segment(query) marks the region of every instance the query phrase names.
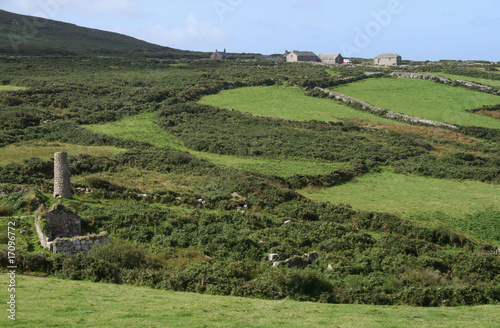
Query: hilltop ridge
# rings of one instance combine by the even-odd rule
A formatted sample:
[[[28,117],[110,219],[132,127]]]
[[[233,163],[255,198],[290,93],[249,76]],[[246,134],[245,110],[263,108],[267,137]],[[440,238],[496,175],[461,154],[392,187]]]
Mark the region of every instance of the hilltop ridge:
[[[32,16],[22,15],[0,10],[0,55],[126,55],[149,56],[169,58],[192,58],[207,57],[206,53],[181,50],[149,43],[132,37],[117,33],[83,27],[68,23]]]

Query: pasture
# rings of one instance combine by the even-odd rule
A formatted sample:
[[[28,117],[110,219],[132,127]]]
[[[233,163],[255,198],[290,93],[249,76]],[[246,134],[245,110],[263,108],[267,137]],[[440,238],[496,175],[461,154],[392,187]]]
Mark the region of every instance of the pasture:
[[[21,90],[26,88],[24,87],[16,86],[12,85],[0,85],[0,92],[3,91],[16,91]]]
[[[431,217],[436,225],[442,225],[463,233],[470,233],[465,222],[470,215],[486,210],[493,210],[500,211],[500,187],[496,185],[474,181],[457,181],[424,177],[413,175],[396,174],[387,169],[379,173],[374,173],[357,178],[349,183],[329,188],[307,188],[301,191],[304,196],[317,201],[350,204],[356,209],[367,211],[389,212],[408,218],[412,217],[419,222],[425,221],[432,222]],[[472,232],[478,238],[486,238],[480,231]],[[446,217],[435,213],[447,213]]]
[[[474,91],[463,88],[440,84],[431,81],[403,78],[381,78],[379,79],[369,79],[339,87],[333,88],[334,91],[365,101],[375,106],[401,113],[431,120],[466,126],[476,126],[490,128],[500,128],[500,122],[490,117],[482,116],[466,111],[486,105],[493,105],[500,104],[500,97],[493,95]]]
[[[498,327],[497,323],[500,319],[499,305],[479,306],[475,307],[425,308],[401,306],[338,305],[291,301],[287,300],[274,301],[226,296],[216,296],[157,290],[142,287],[64,280],[16,275],[16,321],[8,320],[6,310],[0,319],[1,326],[18,327],[170,327],[307,327],[318,327],[430,327]],[[7,275],[3,273],[0,277],[0,283],[3,287],[8,284]]]
[[[0,167],[12,163],[21,163],[31,158],[38,158],[42,160],[48,160],[52,158],[55,152],[61,151],[65,151],[70,155],[87,154],[91,154],[94,156],[104,156],[108,157],[127,150],[109,146],[87,146],[64,143],[59,143],[33,140],[33,141],[9,145],[4,147],[0,147]]]
[[[179,139],[167,133],[157,125],[154,118],[154,114],[148,113],[125,118],[119,121],[102,124],[90,125],[84,126],[91,131],[125,139],[130,139],[148,142],[158,147],[172,147],[182,151],[186,151],[202,159],[205,159],[213,163],[253,172],[284,177],[292,176],[297,174],[306,175],[315,175],[326,174],[347,165],[343,163],[333,163],[328,161],[301,159],[300,158],[294,159],[287,158],[286,160],[236,156],[215,154],[207,152],[194,151],[185,147]]]
[[[297,87],[270,86],[272,87],[252,87],[240,88],[229,90],[224,90],[217,94],[203,97],[200,101],[201,104],[211,105],[222,108],[232,109],[260,116],[274,117],[291,120],[302,121],[318,120],[319,121],[340,121],[351,118],[357,118],[369,121],[384,122],[394,124],[402,124],[402,123],[384,118],[365,112],[359,111],[329,99],[322,99],[305,96],[305,91]]]

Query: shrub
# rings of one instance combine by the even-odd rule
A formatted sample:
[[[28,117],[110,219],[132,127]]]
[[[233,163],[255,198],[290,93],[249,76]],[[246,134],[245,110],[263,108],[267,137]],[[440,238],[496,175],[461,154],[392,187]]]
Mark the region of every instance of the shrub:
[[[139,267],[146,263],[146,251],[141,247],[128,241],[115,241],[100,247],[95,247],[87,254],[97,261],[104,261],[108,263],[116,265],[117,267],[131,269]]]
[[[0,216],[8,216],[12,215],[13,211],[11,207],[9,206],[0,206]]]

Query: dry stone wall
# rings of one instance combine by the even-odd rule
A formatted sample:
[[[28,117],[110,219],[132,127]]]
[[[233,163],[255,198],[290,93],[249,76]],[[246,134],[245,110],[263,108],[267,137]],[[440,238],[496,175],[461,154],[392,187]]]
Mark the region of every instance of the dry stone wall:
[[[439,81],[445,83],[452,83],[452,80],[449,79],[441,76],[420,73],[402,72],[394,72],[390,74],[390,75],[394,77],[411,78],[418,79]]]
[[[98,235],[93,235],[81,236],[81,217],[59,204],[55,204],[50,211],[46,211],[42,206],[35,217],[35,228],[41,244],[43,247],[55,253],[60,253],[70,255],[80,252],[85,253],[89,251],[95,246],[100,246],[109,243],[110,239],[106,232],[103,232]]]
[[[55,204],[49,212],[42,216],[44,220],[45,218],[47,229],[47,236],[51,241],[57,238],[69,238],[79,236],[81,235],[81,220],[80,216],[70,211],[63,206],[59,204]]]
[[[52,248],[51,250],[55,253],[61,253],[67,255],[72,255],[80,252],[85,253],[89,251],[95,246],[102,246],[110,242],[109,236],[104,231],[98,235],[81,236],[72,238],[58,238],[52,242]]]
[[[398,113],[385,109],[374,106],[368,103],[358,99],[326,89],[318,87],[314,88],[322,91],[337,99],[341,100],[347,103],[358,103],[365,109],[375,112],[379,112],[383,113],[383,116],[389,118],[396,119],[408,122],[416,123],[427,124],[435,126],[442,126],[451,128],[456,129],[457,127],[451,124],[425,119],[404,114]]]

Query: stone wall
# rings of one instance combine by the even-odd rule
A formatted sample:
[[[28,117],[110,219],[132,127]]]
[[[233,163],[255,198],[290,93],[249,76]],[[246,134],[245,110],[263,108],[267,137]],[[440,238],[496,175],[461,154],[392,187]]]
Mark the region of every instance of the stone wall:
[[[493,90],[493,87],[476,83],[469,81],[461,80],[457,80],[457,82],[462,84],[468,87],[474,88],[478,88],[483,91],[489,91]]]
[[[37,212],[35,216],[35,228],[41,244],[45,248],[56,253],[71,255],[80,252],[86,253],[91,250],[94,245],[100,246],[109,243],[110,239],[106,232],[102,232],[97,235],[93,235],[81,236],[81,217],[59,204],[55,204],[49,212],[42,206]]]
[[[411,78],[418,79],[439,81],[445,83],[452,83],[452,80],[449,79],[441,76],[432,75],[428,74],[421,73],[401,72],[394,72],[390,74],[390,75],[394,77]]]
[[[434,121],[430,120],[399,113],[394,112],[386,109],[376,107],[368,103],[358,99],[326,89],[318,87],[314,89],[320,90],[332,96],[336,99],[342,100],[347,103],[359,103],[363,109],[375,112],[379,112],[383,113],[383,117],[400,120],[408,122],[417,123],[427,124],[436,126],[446,127],[456,129],[458,128],[454,125],[442,122]]]
[[[67,255],[72,255],[80,252],[85,253],[89,251],[95,246],[102,246],[110,242],[110,239],[106,232],[102,232],[98,235],[79,236],[72,238],[58,238],[52,242],[52,248],[51,250],[55,253],[59,253]]]
[[[59,204],[55,204],[50,211],[43,215],[42,216],[46,223],[47,238],[51,241],[57,238],[69,238],[79,236],[81,235],[81,220],[80,216],[70,211],[63,206]]]

